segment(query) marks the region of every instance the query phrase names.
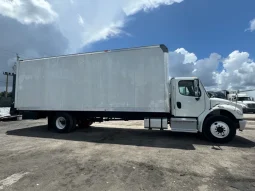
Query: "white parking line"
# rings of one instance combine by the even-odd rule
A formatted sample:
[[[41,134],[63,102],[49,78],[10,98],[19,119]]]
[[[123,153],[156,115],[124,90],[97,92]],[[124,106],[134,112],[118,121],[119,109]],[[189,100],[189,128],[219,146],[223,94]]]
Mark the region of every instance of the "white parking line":
[[[10,176],[5,179],[1,180],[0,183],[0,190],[5,189],[3,188],[11,185],[15,183],[21,179],[23,177],[28,174],[29,174],[29,172],[25,172],[23,173],[17,173]]]

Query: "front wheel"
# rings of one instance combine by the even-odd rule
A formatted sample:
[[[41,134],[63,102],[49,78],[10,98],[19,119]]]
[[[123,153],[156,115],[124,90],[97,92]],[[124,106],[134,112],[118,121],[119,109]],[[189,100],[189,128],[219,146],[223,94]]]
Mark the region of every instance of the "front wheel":
[[[229,142],[235,137],[236,133],[236,129],[235,125],[233,121],[227,117],[223,116],[213,116],[206,119],[206,120],[203,127],[203,133],[208,140],[219,143],[225,143]]]

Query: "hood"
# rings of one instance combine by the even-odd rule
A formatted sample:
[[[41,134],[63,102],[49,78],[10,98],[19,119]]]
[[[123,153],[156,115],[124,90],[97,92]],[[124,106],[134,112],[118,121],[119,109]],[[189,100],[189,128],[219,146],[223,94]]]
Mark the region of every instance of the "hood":
[[[255,101],[238,101],[238,104],[255,104]]]
[[[212,107],[217,106],[215,105],[223,104],[235,106],[239,108],[240,109],[242,109],[245,105],[241,103],[232,102],[228,100],[219,98],[210,98],[211,106]]]

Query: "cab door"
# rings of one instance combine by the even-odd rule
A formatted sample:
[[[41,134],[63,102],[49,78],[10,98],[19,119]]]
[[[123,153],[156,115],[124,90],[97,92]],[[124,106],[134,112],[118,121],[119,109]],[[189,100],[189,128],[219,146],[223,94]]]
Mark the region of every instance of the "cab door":
[[[205,92],[201,91],[199,87],[199,82],[197,79],[193,80],[185,80],[179,79],[181,80],[176,80],[175,89],[176,96],[175,97],[175,107],[175,117],[197,117],[201,114],[202,114],[205,109],[206,106],[205,101]]]

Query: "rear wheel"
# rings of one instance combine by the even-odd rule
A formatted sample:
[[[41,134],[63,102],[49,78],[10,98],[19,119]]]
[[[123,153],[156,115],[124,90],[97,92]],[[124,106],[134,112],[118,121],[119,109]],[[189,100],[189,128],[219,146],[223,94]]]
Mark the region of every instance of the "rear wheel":
[[[236,127],[233,121],[230,119],[224,116],[213,116],[206,119],[206,120],[203,127],[203,133],[208,140],[219,143],[225,143],[229,142],[235,137],[236,133]]]
[[[51,127],[53,127],[57,132],[62,133],[67,133],[75,129],[75,118],[74,118],[69,114],[64,112],[62,113],[57,113],[55,116],[51,117],[49,122]]]

